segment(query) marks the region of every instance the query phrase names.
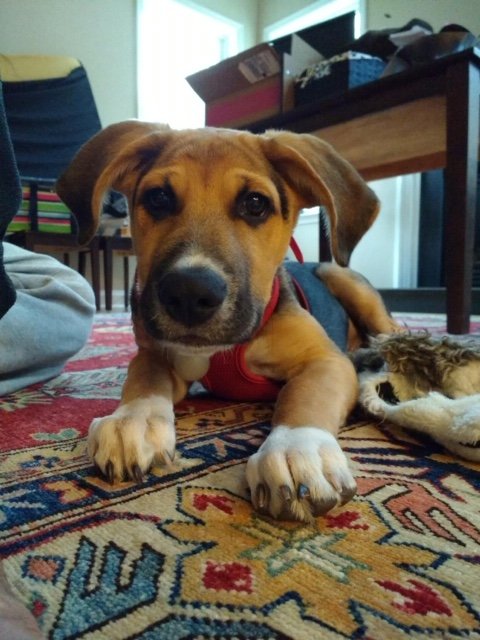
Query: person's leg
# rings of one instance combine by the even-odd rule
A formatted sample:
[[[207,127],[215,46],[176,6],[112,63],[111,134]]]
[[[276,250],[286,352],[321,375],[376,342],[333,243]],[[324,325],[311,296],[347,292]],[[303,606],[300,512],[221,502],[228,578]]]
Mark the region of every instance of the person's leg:
[[[83,347],[90,333],[95,309],[95,302],[92,289],[85,279],[76,272],[49,256],[30,252],[5,242],[3,243],[5,268],[14,285],[17,295],[16,302],[0,321],[0,396],[10,393],[33,383],[48,379],[60,373],[66,361]]]

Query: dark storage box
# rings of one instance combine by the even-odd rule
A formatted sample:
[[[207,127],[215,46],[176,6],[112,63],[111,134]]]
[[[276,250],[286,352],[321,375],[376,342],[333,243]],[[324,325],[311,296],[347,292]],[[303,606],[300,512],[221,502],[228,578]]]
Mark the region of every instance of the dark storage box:
[[[295,91],[295,105],[299,106],[333,94],[343,92],[360,85],[377,79],[382,73],[387,63],[379,58],[357,52],[349,51],[332,57],[328,60],[317,63],[306,68],[296,80]]]

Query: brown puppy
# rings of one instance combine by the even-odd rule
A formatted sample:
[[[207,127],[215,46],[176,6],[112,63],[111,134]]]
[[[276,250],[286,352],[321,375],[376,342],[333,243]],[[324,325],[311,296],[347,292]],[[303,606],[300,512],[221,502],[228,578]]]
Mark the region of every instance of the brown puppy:
[[[185,396],[190,381],[203,377],[214,353],[251,339],[244,358],[252,372],[284,383],[278,396],[269,437],[247,464],[247,479],[255,507],[276,517],[308,519],[352,498],[356,485],[335,435],[357,400],[357,380],[352,364],[327,336],[320,324],[298,304],[288,285],[282,265],[301,208],[324,204],[328,212],[333,253],[338,265],[347,266],[352,250],[377,216],[379,202],[354,169],[327,144],[312,136],[270,131],[263,135],[220,129],[174,131],[164,126],[131,121],[108,127],[84,145],[58,184],[58,193],[78,218],[82,243],[94,235],[105,194],[112,188],[128,197],[137,267],[133,320],[139,351],[130,365],[119,408],[112,415],[94,420],[90,428],[88,447],[93,461],[112,482],[128,477],[139,481],[154,462],[172,460],[175,449],[174,404]],[[397,330],[377,294],[363,279],[344,267],[325,264],[318,273],[346,309],[356,327],[373,335]],[[280,278],[279,302],[271,318],[259,329],[277,274]],[[351,330],[352,344],[358,339],[358,332]]]

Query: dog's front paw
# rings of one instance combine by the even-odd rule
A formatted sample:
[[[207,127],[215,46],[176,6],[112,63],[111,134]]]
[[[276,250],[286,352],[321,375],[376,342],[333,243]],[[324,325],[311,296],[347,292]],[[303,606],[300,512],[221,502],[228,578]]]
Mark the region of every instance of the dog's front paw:
[[[175,449],[175,438],[174,415],[171,403],[164,398],[151,397],[130,402],[121,406],[110,416],[94,419],[90,426],[88,438],[88,453],[93,461],[110,483],[130,479],[141,482],[145,474],[155,462],[167,463],[173,460]]]
[[[313,517],[326,513],[336,505],[348,502],[356,494],[356,484],[348,465],[346,457],[334,436],[327,431],[312,427],[292,428],[280,426],[274,428],[260,448],[248,461],[246,474],[254,507],[261,512],[268,513],[278,519],[311,521]]]

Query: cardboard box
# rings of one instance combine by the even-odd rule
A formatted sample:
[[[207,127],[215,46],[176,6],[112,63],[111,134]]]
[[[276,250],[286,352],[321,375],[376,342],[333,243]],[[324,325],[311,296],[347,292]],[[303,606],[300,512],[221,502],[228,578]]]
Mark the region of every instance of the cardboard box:
[[[187,80],[194,90],[206,103],[206,125],[211,126],[241,127],[253,122],[287,111],[295,106],[295,78],[307,67],[325,58],[344,50],[353,40],[355,14],[353,12],[305,29],[295,34],[282,37],[270,43],[263,43],[211,67],[188,76]]]
[[[294,83],[296,75],[308,66],[322,59],[321,54],[294,33],[290,38],[289,53],[277,50],[274,43],[263,43],[211,67],[188,76],[187,80],[194,90],[206,102],[206,125],[237,127],[277,114],[294,107]]]

